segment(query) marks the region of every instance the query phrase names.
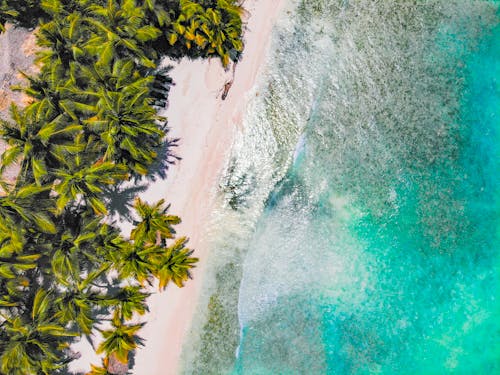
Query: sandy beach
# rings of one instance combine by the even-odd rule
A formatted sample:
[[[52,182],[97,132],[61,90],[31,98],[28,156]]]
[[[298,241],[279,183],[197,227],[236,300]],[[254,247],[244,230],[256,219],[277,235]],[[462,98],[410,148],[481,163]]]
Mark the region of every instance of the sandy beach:
[[[190,328],[203,280],[207,257],[207,248],[204,238],[204,229],[209,220],[216,183],[236,131],[240,125],[248,99],[248,93],[255,84],[269,48],[271,32],[275,21],[286,0],[245,0],[244,4],[245,46],[243,57],[236,67],[231,66],[225,71],[218,59],[173,62],[172,77],[175,83],[170,92],[168,109],[162,114],[168,117],[171,138],[181,138],[175,153],[183,159],[168,169],[168,178],[151,184],[141,198],[149,202],[155,202],[163,198],[171,205],[170,212],[181,217],[183,222],[177,227],[177,235],[190,237],[189,247],[195,249],[194,255],[201,258],[191,280],[181,290],[172,284],[161,294],[155,289],[148,302],[150,312],[138,320],[147,322],[140,334],[146,345],[135,354],[133,375],[165,375],[176,374],[181,371],[179,361],[184,341]],[[4,117],[7,113],[7,104],[12,100],[22,104],[21,94],[4,91],[10,85],[18,82],[20,77],[14,73],[20,70],[31,72],[33,68],[34,34],[17,28],[14,33],[6,33],[0,37],[2,48],[10,51],[1,58],[3,63],[0,72],[3,84],[0,91],[5,97],[0,103],[0,110]],[[72,349],[80,353],[81,357],[70,364],[70,370],[82,373],[90,371],[90,363],[100,364],[100,360],[85,337],[72,345]],[[130,224],[126,223],[121,226],[126,237],[130,232]],[[224,88],[230,86],[223,101]],[[16,45],[22,45],[22,49],[16,49]],[[5,146],[0,142],[0,151]]]
[[[151,185],[142,197],[151,202],[164,198],[171,204],[170,212],[180,216],[183,221],[178,227],[178,234],[190,237],[189,246],[195,249],[195,255],[201,260],[193,273],[193,279],[180,289],[172,285],[165,292],[152,294],[148,303],[151,312],[145,317],[147,323],[140,333],[145,340],[145,346],[136,353],[133,373],[137,375],[167,375],[180,373],[179,362],[183,343],[191,324],[202,284],[205,270],[207,249],[204,233],[211,209],[213,193],[234,135],[241,122],[248,98],[247,94],[254,85],[268,51],[272,27],[285,1],[249,0],[244,2],[246,27],[244,56],[233,73],[232,67],[225,72],[219,60],[201,61],[182,61],[174,66],[171,74],[176,85],[171,89],[168,108],[166,112],[171,130],[170,136],[181,139],[176,152],[183,159],[168,170],[168,179]],[[233,82],[225,100],[221,99],[225,84]]]

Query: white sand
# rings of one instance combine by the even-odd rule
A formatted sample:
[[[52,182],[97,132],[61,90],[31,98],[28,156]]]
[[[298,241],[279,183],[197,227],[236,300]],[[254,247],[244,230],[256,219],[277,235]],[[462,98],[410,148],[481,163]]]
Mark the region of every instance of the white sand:
[[[205,225],[209,219],[214,189],[236,130],[241,122],[247,103],[247,94],[254,85],[269,47],[271,31],[279,11],[286,0],[247,0],[244,4],[247,20],[247,30],[245,34],[245,48],[243,58],[237,65],[233,84],[225,101],[220,98],[224,84],[232,79],[232,70],[225,72],[218,60],[189,62],[184,60],[172,70],[172,76],[176,84],[171,90],[169,98],[170,104],[167,114],[172,137],[181,137],[176,153],[183,158],[177,165],[171,167],[167,180],[153,184],[142,197],[151,202],[164,198],[172,204],[170,212],[180,216],[183,221],[177,228],[178,235],[190,236],[189,246],[196,250],[194,255],[202,259],[193,273],[194,279],[189,281],[184,288],[169,286],[165,292],[153,294],[148,301],[150,312],[144,319],[148,322],[140,334],[146,341],[144,347],[137,351],[133,373],[137,375],[167,375],[179,373],[179,360],[184,340],[191,324],[202,284],[202,276],[206,263],[206,242],[203,237]]]

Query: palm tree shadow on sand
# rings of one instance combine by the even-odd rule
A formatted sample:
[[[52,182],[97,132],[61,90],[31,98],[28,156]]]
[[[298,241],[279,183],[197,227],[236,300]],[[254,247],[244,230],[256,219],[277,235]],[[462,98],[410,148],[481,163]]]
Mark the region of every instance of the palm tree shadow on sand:
[[[104,189],[103,194],[107,203],[108,213],[109,217],[119,217],[123,220],[130,221],[134,220],[132,213],[133,211],[133,203],[136,196],[140,193],[146,191],[148,186],[146,182],[141,184],[129,186],[125,186],[125,184],[121,184],[114,186],[109,186]]]
[[[158,156],[154,162],[150,165],[148,173],[146,176],[137,178],[133,181],[136,183],[144,179],[148,182],[156,182],[159,180],[165,180],[167,177],[167,173],[170,167],[182,158],[175,154],[174,150],[178,145],[179,138],[169,138],[167,137],[163,143],[155,150]],[[169,130],[168,126],[165,124],[162,130],[163,130],[168,134]]]
[[[102,186],[102,194],[107,210],[108,217],[136,224],[137,215],[135,213],[134,203],[139,194],[146,192],[150,184],[166,180],[169,169],[171,166],[182,159],[173,152],[178,145],[179,138],[168,138],[169,128],[166,121],[158,125],[165,135],[163,141],[155,150],[157,157],[153,163],[148,167],[148,173],[144,176],[136,174],[128,181],[123,182],[119,184]],[[112,295],[118,293],[120,287],[118,279],[107,279],[104,275],[96,280],[98,288],[105,289],[107,293]],[[169,68],[159,74],[164,74],[163,79],[167,82],[162,82],[164,90],[162,93],[165,103],[159,107],[165,108],[167,104],[168,92],[169,86],[173,84],[170,80],[165,79],[166,74],[171,69]],[[105,307],[94,311],[93,312],[92,318],[102,321],[110,320],[107,318],[102,318],[108,315]],[[87,373],[69,371],[69,368],[61,368],[55,375],[84,375]],[[135,353],[133,350],[128,353],[128,368],[131,369],[135,366]],[[96,344],[93,337],[89,335],[83,335],[95,351],[96,349]],[[144,345],[143,341],[138,335],[135,339],[138,345]],[[71,359],[77,359],[81,353],[75,352]],[[124,368],[119,374],[130,374]],[[160,95],[159,89],[156,94]],[[154,104],[158,105],[158,101]]]
[[[148,174],[144,176],[135,176],[132,181],[115,185],[110,185],[103,188],[103,192],[108,210],[109,217],[118,217],[122,220],[133,222],[133,207],[134,199],[141,193],[145,192],[148,188],[149,184],[161,181],[166,180],[168,171],[171,166],[182,159],[174,153],[173,149],[178,146],[179,137],[171,139],[167,138],[156,150],[158,157],[151,165]],[[167,133],[169,129],[166,125],[163,130]]]
[[[120,293],[122,285],[121,279],[115,278],[110,278],[106,275],[102,275],[93,282],[93,286],[98,289],[105,290],[109,294],[120,300]],[[106,326],[106,322],[110,322],[112,318],[110,317],[109,312],[104,306],[92,312],[92,318],[96,320],[103,330]],[[120,375],[126,375],[131,374],[131,369],[133,369],[135,364],[135,350],[129,351],[127,364],[121,363],[121,371],[111,373],[113,374]],[[52,375],[85,375],[89,372],[74,371],[70,371],[69,367],[64,366]],[[90,334],[83,334],[82,337],[87,341],[95,352],[98,346],[94,336]],[[69,365],[72,360],[78,359],[82,356],[80,352],[74,352],[65,360],[65,365]],[[139,346],[144,346],[145,341],[141,336],[136,336],[134,339]],[[146,280],[149,286],[152,286],[151,280]],[[146,312],[150,309],[146,307]]]

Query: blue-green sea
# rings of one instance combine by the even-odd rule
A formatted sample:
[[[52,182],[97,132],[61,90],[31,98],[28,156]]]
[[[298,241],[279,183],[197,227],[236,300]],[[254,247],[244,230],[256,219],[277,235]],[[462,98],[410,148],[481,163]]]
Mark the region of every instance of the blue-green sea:
[[[500,2],[490,1],[301,0],[289,3],[276,26],[266,72],[247,111],[244,128],[236,139],[220,188],[221,204],[214,221],[213,268],[219,272],[206,293],[211,302],[199,327],[211,330],[194,350],[205,354],[188,357],[192,363],[185,366],[187,373],[264,375],[275,374],[500,374]],[[219,321],[214,316],[214,298],[220,302]],[[230,343],[221,355],[221,344],[210,346],[210,342]]]

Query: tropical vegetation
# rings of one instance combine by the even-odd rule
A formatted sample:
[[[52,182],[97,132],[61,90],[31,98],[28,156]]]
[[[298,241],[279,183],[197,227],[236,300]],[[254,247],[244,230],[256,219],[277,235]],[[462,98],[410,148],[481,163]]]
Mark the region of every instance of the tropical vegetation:
[[[233,0],[0,0],[0,32],[5,30],[6,22],[37,29],[39,75],[26,77],[28,86],[13,88],[24,91],[32,100],[26,108],[11,105],[11,119],[0,121],[0,136],[8,146],[0,161],[1,186],[0,207],[0,375],[63,374],[76,356],[70,345],[82,335],[97,338],[96,351],[103,354],[102,364],[93,366],[89,374],[109,374],[111,361],[127,363],[130,355],[142,342],[139,336],[140,326],[134,319],[148,311],[146,300],[154,283],[162,290],[171,282],[182,288],[197,260],[187,246],[187,237],[177,237],[175,227],[181,219],[169,213],[164,200],[151,204],[136,198],[134,227],[129,237],[124,237],[109,215],[112,199],[108,193],[111,187],[150,176],[160,153],[170,158],[175,141],[168,138],[166,119],[157,115],[157,108],[165,105],[169,83],[168,70],[158,68],[161,56],[220,57],[224,66],[238,59],[242,50],[241,6]],[[19,165],[19,173],[15,181],[4,180],[3,171],[12,164]]]

